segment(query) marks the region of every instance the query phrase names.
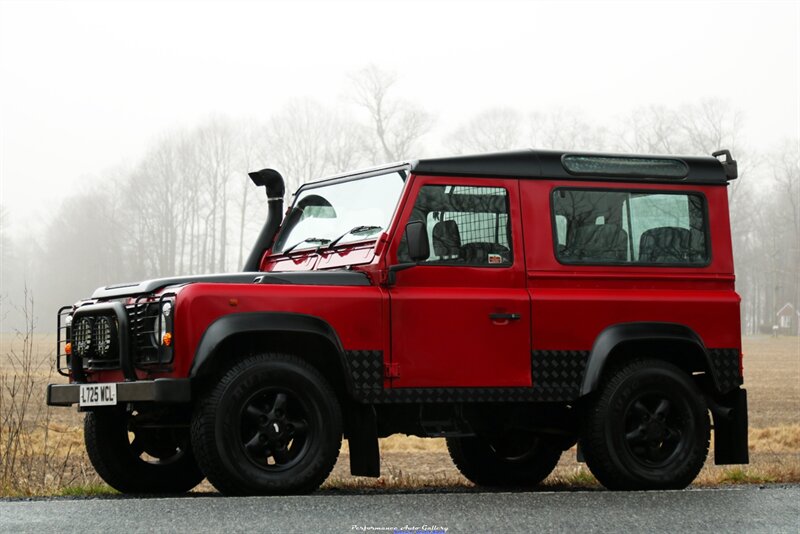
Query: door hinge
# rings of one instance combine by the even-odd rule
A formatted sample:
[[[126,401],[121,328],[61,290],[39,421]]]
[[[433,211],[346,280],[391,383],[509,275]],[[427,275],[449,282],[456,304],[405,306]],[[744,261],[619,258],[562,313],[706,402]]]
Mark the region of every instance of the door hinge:
[[[400,374],[399,367],[399,363],[388,363],[384,365],[384,378],[399,378]]]

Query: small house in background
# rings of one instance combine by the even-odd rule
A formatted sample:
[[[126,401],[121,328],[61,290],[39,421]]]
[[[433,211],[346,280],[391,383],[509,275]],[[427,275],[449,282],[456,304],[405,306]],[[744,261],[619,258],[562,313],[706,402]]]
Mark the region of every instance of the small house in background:
[[[787,303],[776,313],[776,323],[779,329],[780,335],[798,335],[798,323],[800,323],[800,312],[791,303]]]

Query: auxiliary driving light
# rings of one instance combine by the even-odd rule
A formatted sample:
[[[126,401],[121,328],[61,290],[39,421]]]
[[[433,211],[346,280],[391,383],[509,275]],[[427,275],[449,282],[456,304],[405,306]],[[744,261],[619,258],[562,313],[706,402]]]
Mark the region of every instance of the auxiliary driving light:
[[[98,355],[103,356],[107,355],[111,347],[112,341],[112,326],[110,317],[100,317],[96,320],[95,327],[95,333],[96,351]]]
[[[73,349],[78,356],[82,357],[88,354],[92,341],[92,322],[90,318],[85,317],[78,320],[77,323],[73,326],[72,335]]]

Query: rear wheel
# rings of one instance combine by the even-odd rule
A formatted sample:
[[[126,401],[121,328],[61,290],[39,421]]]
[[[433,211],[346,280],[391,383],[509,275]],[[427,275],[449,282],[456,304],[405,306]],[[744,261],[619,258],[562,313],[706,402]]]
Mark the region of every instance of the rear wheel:
[[[173,427],[155,428],[137,424],[143,415],[116,408],[104,408],[86,414],[84,422],[84,439],[89,458],[100,477],[112,487],[123,493],[183,493],[195,487],[204,477],[197,465],[191,449],[188,428]]]
[[[235,365],[209,393],[196,409],[192,425],[192,441],[201,467],[212,484],[225,494],[280,494],[312,492],[326,479],[337,459],[342,439],[342,420],[339,404],[330,386],[317,370],[297,357],[279,354],[266,354],[249,358]]]
[[[709,446],[710,428],[706,402],[702,394],[687,373],[667,362],[647,359],[634,361],[615,371],[605,382],[598,397],[593,403],[587,416],[582,438],[582,447],[587,464],[594,475],[606,488],[624,490],[685,488],[694,480],[705,462]]]
[[[482,436],[451,438],[446,439],[450,455],[455,465],[466,478],[478,485],[506,487],[532,487],[544,480],[553,470],[557,464],[561,455],[562,449],[554,443],[543,438],[528,434],[508,432],[491,438]]]

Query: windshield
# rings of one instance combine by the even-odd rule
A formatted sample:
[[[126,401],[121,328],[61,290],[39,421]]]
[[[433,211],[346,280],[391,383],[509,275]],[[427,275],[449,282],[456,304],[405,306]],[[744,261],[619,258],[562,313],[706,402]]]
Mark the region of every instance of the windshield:
[[[301,190],[287,217],[273,250],[278,253],[301,249],[340,245],[377,236],[388,226],[404,185],[403,175],[396,170],[391,173]]]

